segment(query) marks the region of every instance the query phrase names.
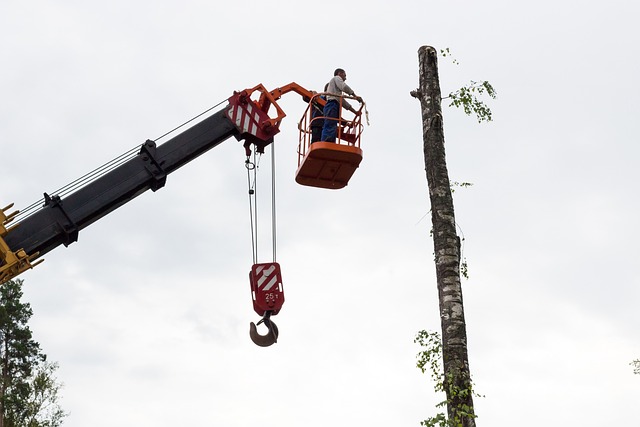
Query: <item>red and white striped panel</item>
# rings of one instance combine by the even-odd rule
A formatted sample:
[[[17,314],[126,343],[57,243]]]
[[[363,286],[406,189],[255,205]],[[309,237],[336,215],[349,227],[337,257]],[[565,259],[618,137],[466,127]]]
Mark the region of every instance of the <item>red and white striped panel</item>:
[[[265,265],[260,265],[256,267],[257,286],[259,289],[265,292],[271,289],[278,283],[279,277],[276,265],[272,264],[267,264]]]
[[[245,109],[237,105],[232,105],[229,107],[228,114],[229,117],[242,133],[248,133],[252,135],[257,135],[260,116],[257,110],[252,103],[247,103]]]

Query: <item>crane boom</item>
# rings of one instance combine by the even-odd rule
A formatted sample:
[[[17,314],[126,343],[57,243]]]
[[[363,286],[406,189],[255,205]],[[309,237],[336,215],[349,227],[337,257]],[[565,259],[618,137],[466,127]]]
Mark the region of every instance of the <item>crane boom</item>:
[[[44,194],[44,204],[39,210],[18,220],[18,211],[6,213],[13,205],[0,210],[0,285],[40,262],[39,258],[62,244],[66,246],[76,241],[81,230],[148,190],[155,191],[163,187],[169,174],[232,136],[243,141],[247,157],[253,149],[262,154],[279,130],[280,123],[286,115],[276,101],[287,92],[295,92],[311,105],[323,105],[325,101],[317,94],[293,82],[269,92],[262,84],[233,94],[228,100],[229,105],[160,145],[150,140],[141,145],[137,155],[68,195]],[[295,181],[305,185],[335,189],[344,187],[362,159],[359,143],[361,127],[359,111],[355,120],[345,122],[352,130],[337,137],[347,144],[318,142],[310,146],[308,126],[300,127],[299,166]],[[272,106],[275,113],[270,117]]]
[[[45,194],[43,208],[11,225],[18,212],[5,213],[12,205],[0,210],[0,285],[35,265],[33,261],[61,245],[67,246],[76,241],[81,230],[148,190],[155,191],[163,187],[169,174],[232,136],[245,141],[244,145],[248,152],[251,145],[255,146],[257,151],[263,152],[265,146],[273,142],[273,136],[279,132],[280,122],[285,115],[276,102],[275,97],[260,84],[254,88],[235,93],[228,99],[229,105],[160,145],[148,139],[142,146],[136,156],[72,193],[63,197]],[[268,117],[272,105],[276,110],[276,118]],[[254,92],[260,93],[260,98],[256,100],[250,98]]]
[[[311,110],[325,104],[324,97],[293,82],[269,92],[260,84],[250,89],[234,93],[228,100],[228,106],[188,128],[178,135],[159,145],[148,139],[135,155],[120,157],[113,168],[100,168],[100,176],[69,193],[62,189],[59,194],[44,194],[44,204],[37,210],[21,218],[18,211],[8,212],[14,204],[0,209],[0,285],[42,262],[42,256],[61,245],[67,246],[77,241],[80,231],[148,190],[156,191],[164,186],[169,174],[231,137],[244,141],[245,152],[248,159],[253,149],[262,154],[266,146],[272,143],[282,120],[286,115],[277,103],[281,96],[289,92],[298,93],[309,105],[301,123],[315,123],[319,120],[335,120],[346,129],[338,131],[337,140],[326,142],[314,140],[312,126],[300,126],[299,165],[295,181],[304,185],[335,189],[344,187],[362,159],[362,152],[359,147],[359,135],[362,127],[359,112],[353,122],[329,117],[316,117]],[[250,328],[250,337],[258,346],[269,346],[277,342],[278,328],[270,317],[279,313],[284,301],[281,272],[275,259],[270,263],[254,264],[250,273],[251,291],[255,312],[264,317],[257,324],[265,323],[269,332],[265,335],[259,334],[253,322]],[[272,106],[275,111],[274,118],[269,115]],[[342,139],[347,145],[339,144]]]
[[[40,257],[61,245],[67,246],[78,240],[78,232],[148,190],[156,191],[164,185],[168,174],[237,133],[237,128],[224,116],[224,111],[220,111],[159,146],[149,140],[144,143],[136,156],[113,170],[66,197],[45,195],[44,208],[22,220],[16,228],[7,234],[4,240],[11,249],[22,249],[28,254],[37,253]]]

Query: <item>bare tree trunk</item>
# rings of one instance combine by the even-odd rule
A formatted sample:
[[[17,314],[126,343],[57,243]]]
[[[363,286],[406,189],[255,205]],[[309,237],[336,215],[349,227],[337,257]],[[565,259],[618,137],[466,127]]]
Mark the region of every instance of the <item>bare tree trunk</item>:
[[[424,155],[431,207],[435,258],[443,344],[444,384],[448,403],[447,408],[449,421],[464,427],[475,427],[475,419],[467,349],[467,342],[460,275],[460,240],[457,236],[452,195],[445,157],[443,123],[436,50],[429,46],[424,46],[419,49],[419,89],[411,94],[420,100],[422,110]]]

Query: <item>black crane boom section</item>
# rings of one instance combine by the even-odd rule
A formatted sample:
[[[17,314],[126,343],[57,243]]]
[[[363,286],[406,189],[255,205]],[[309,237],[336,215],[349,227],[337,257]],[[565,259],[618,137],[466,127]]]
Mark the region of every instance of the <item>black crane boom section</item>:
[[[167,175],[239,132],[236,127],[226,116],[225,110],[221,110],[160,145],[156,146],[155,142],[149,140],[142,145],[137,156],[131,159],[71,194],[64,197],[46,195],[44,208],[23,219],[6,234],[5,241],[12,250],[23,249],[29,255],[37,253],[40,257],[62,244],[66,246],[76,241],[79,231],[148,190],[155,191],[163,186]]]

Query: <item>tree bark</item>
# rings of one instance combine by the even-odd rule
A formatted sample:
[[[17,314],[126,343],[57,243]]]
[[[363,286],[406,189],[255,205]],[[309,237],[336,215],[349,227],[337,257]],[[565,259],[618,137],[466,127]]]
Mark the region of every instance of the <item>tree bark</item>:
[[[419,49],[419,89],[411,94],[420,100],[423,125],[423,146],[431,209],[436,270],[443,345],[444,387],[447,397],[447,410],[449,420],[464,427],[475,427],[475,418],[473,406],[473,398],[468,358],[466,328],[464,315],[460,273],[460,240],[457,236],[452,195],[445,156],[443,122],[436,50],[429,46],[424,46]]]

